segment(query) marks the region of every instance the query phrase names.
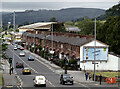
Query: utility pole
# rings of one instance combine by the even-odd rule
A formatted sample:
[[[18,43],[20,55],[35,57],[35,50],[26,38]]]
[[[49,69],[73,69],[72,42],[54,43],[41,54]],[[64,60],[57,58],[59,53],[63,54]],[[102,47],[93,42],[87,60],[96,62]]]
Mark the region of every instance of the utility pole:
[[[95,82],[95,78],[96,66],[96,16],[95,18],[95,23],[94,27],[95,25],[94,30],[94,80]]]
[[[1,13],[0,16],[0,39],[1,37],[0,42],[0,46],[1,44],[0,50],[1,54],[0,52],[0,62],[2,59],[2,2],[0,2]],[[1,80],[3,82],[2,77]],[[2,67],[1,64],[0,67]],[[3,83],[2,85],[3,88]],[[6,68],[5,69],[6,71]]]
[[[15,12],[14,10],[13,17],[13,27],[14,31],[13,40],[13,58],[12,62],[13,72],[12,84],[14,87],[14,52],[15,40]]]
[[[52,25],[52,35],[51,33],[52,37],[51,35],[52,39],[51,42],[52,40],[51,45],[52,49],[52,53],[51,64],[53,60],[53,23]]]

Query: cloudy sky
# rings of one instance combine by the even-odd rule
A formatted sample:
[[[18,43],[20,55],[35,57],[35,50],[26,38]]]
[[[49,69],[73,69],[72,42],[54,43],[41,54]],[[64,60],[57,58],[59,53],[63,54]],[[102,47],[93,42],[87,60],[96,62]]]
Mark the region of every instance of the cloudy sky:
[[[30,9],[36,10],[43,9],[56,10],[64,8],[82,7],[85,8],[94,8],[107,9],[113,6],[114,5],[118,4],[118,3],[120,0],[1,0],[2,7],[1,5],[2,12],[3,11],[9,11],[9,12],[13,11],[17,11],[32,10]]]

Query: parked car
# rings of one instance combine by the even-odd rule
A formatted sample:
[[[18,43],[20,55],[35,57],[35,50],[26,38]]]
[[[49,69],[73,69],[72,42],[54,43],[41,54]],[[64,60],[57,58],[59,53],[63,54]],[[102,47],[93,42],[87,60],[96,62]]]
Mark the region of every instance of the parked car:
[[[31,69],[27,67],[25,68],[23,68],[22,73],[23,74],[31,74]]]
[[[25,54],[22,50],[19,54],[19,56],[25,56]]]
[[[28,61],[34,61],[34,57],[33,56],[29,56]]]
[[[46,87],[46,78],[42,75],[38,76],[36,76],[33,78],[34,86],[38,86],[42,85]]]
[[[69,75],[71,74],[61,74],[60,79],[60,84],[64,84],[63,85],[67,83],[71,83],[73,86],[73,79],[71,78],[74,78]]]
[[[24,68],[24,64],[21,62],[16,62],[16,68]]]

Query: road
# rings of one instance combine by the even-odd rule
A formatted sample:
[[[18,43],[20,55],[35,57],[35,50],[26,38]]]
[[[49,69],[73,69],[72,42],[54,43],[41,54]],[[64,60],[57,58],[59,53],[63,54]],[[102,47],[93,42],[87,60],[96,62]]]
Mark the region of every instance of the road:
[[[22,73],[22,69],[18,68],[16,68],[14,67],[17,74],[20,78],[22,81],[22,86],[25,87],[34,87],[33,84],[33,77],[37,75],[41,75],[41,74],[45,76],[47,80],[46,85],[46,87],[85,87],[87,89],[87,87],[81,84],[75,82],[74,85],[61,85],[59,82],[60,75],[55,73],[47,67],[42,63],[39,61],[37,61],[41,59],[34,58],[36,59],[33,61],[28,61],[29,54],[27,53],[25,53],[25,57],[19,57],[19,54],[21,50],[18,49],[14,51],[14,63],[17,64],[15,63],[19,61],[23,62],[25,67],[27,67],[31,68],[32,71],[30,72],[32,72],[31,75],[23,75]],[[8,50],[6,52],[7,55],[12,58],[13,56],[13,46],[9,45],[8,46]]]

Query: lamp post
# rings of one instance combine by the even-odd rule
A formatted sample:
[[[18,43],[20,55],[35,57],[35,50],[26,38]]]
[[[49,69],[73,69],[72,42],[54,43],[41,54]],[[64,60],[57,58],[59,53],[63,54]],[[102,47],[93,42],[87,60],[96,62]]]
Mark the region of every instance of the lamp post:
[[[96,16],[95,19],[95,23],[94,36],[94,80],[95,82],[95,78],[96,66],[96,62],[95,64],[96,58]]]
[[[53,48],[53,23],[52,26],[52,37],[51,35],[52,39],[51,42],[52,40],[51,44],[52,50],[51,54],[52,54],[51,60],[51,64],[53,60],[53,53],[54,55]]]
[[[13,72],[14,74],[14,52],[15,40],[15,12],[14,10],[13,17],[13,26],[14,30],[13,41],[13,46],[14,44],[13,49],[13,58],[12,62]],[[13,75],[12,82],[13,87],[14,85],[14,77]]]

